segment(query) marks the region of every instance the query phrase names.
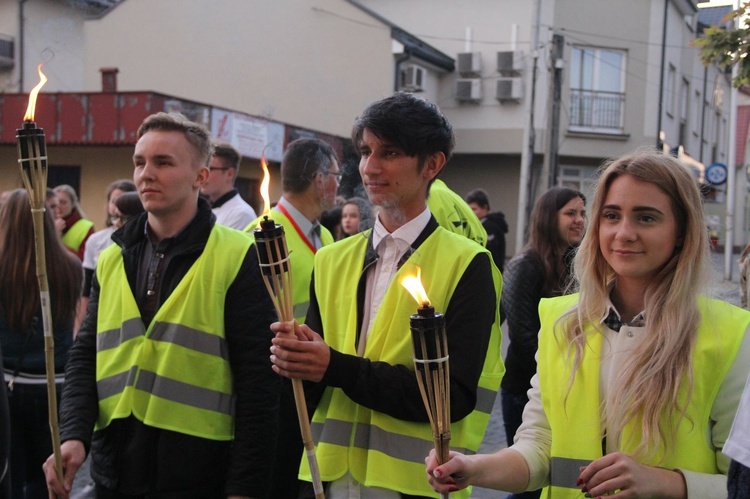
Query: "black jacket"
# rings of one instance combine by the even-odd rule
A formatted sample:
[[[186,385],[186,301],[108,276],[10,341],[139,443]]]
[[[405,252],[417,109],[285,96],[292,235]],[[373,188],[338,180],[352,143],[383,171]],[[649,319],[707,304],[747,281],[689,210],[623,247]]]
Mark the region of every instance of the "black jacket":
[[[10,421],[8,405],[8,397],[6,391],[6,385],[3,379],[0,388],[0,499],[10,499],[10,471],[9,467],[10,453]],[[2,356],[0,351],[0,372],[2,372]]]
[[[92,433],[98,412],[98,403],[95,379],[96,359],[96,330],[100,284],[95,278],[86,316],[69,356],[60,410],[61,440],[80,439],[92,455],[91,475],[99,485],[121,492],[145,494],[150,498],[219,497],[229,494],[266,497],[277,426],[279,377],[270,368],[269,349],[272,336],[269,326],[276,318],[273,306],[262,282],[255,252],[251,248],[245,256],[220,254],[216,258],[244,258],[240,271],[227,291],[225,305],[225,328],[236,397],[235,416],[235,438],[233,442],[214,441],[147,426],[133,417],[113,421],[107,428]],[[175,241],[175,253],[164,272],[161,288],[157,292],[160,307],[204,250],[215,219],[206,202],[200,199],[198,214]],[[112,238],[122,247],[125,271],[134,290],[139,258],[149,241],[145,234],[146,213],[116,231]]]
[[[510,340],[505,361],[506,372],[501,383],[503,389],[517,395],[525,395],[530,387],[530,380],[536,372],[536,363],[535,356],[538,346],[538,335],[540,328],[540,321],[538,310],[540,300],[545,297],[554,296],[545,290],[546,273],[542,258],[534,251],[525,251],[511,259],[503,275],[503,286],[501,302],[502,315],[508,322],[508,331]]]
[[[451,361],[450,367],[451,385],[451,421],[461,420],[475,409],[478,383],[484,361],[497,308],[497,302],[489,259],[485,254],[478,254],[469,265],[460,280],[445,312],[446,330]],[[413,371],[402,365],[394,365],[338,352],[332,349],[329,366],[322,382],[310,387],[311,395],[317,388],[318,396],[327,385],[339,387],[356,403],[399,419],[422,422],[427,422],[428,418]],[[311,283],[311,297],[306,322],[310,328],[325,337],[318,305],[318,298]],[[357,331],[361,330],[366,278],[363,270],[357,293]],[[420,244],[439,226],[433,217],[414,243],[411,250],[416,251]],[[364,260],[364,269],[377,261],[377,254],[370,241]],[[401,263],[410,255],[408,251]],[[377,313],[389,313],[382,310]]]
[[[486,247],[492,255],[495,264],[502,273],[506,256],[506,244],[505,235],[508,231],[508,225],[502,212],[494,212],[488,214],[482,221],[483,226],[487,232],[488,238]]]

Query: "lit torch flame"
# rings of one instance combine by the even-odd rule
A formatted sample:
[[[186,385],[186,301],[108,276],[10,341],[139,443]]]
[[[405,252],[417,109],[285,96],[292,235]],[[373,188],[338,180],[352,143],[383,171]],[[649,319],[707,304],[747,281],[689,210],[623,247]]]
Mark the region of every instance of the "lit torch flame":
[[[39,64],[38,68],[38,72],[40,77],[40,81],[32,90],[29,95],[29,99],[28,106],[26,112],[24,116],[24,121],[32,122],[34,121],[35,111],[36,102],[38,94],[42,87],[47,81],[46,77],[41,70],[42,64]]]
[[[430,301],[424,288],[421,281],[421,268],[416,265],[416,275],[405,275],[400,282],[401,284],[421,306],[425,307],[430,305]]]
[[[265,216],[270,214],[270,197],[269,193],[270,175],[267,162],[263,153],[261,160],[261,166],[263,170],[263,178],[260,187],[260,194],[263,199],[264,203],[264,207],[263,211],[261,215],[261,220]]]

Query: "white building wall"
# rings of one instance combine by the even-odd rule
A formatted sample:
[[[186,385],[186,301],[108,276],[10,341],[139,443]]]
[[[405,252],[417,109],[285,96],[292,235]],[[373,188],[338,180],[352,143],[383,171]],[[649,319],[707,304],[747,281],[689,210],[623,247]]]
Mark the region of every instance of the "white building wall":
[[[312,3],[305,0],[270,2],[263,0],[223,0],[217,3],[198,0],[126,0],[101,19],[86,23],[86,90],[99,90],[99,67],[119,67],[119,90],[152,90],[342,136],[348,136],[353,118],[369,103],[391,93],[393,87],[390,29],[344,0],[322,0]]]

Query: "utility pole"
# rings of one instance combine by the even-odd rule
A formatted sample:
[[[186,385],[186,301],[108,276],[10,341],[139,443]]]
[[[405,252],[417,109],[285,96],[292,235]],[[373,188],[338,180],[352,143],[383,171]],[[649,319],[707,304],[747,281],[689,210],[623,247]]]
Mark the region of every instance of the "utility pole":
[[[533,197],[531,177],[531,169],[534,159],[535,143],[536,139],[534,119],[537,71],[537,64],[539,48],[539,31],[541,11],[541,0],[536,0],[533,44],[531,48],[532,68],[532,74],[528,86],[530,90],[527,94],[529,98],[526,103],[526,122],[524,128],[523,148],[521,152],[521,163],[519,185],[519,196],[517,216],[515,253],[519,252],[524,245],[525,231],[530,214],[531,201]]]
[[[557,184],[559,157],[559,135],[562,80],[562,72],[564,65],[563,55],[564,45],[564,37],[555,33],[552,40],[552,49],[551,60],[553,77],[552,77],[549,121],[548,132],[548,138],[543,171],[545,175],[546,187],[549,188]]]

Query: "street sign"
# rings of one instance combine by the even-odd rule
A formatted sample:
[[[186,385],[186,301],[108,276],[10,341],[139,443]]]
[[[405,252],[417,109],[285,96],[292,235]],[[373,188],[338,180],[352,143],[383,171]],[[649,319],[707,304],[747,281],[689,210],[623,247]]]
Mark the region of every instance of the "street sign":
[[[728,173],[726,165],[718,162],[714,162],[707,166],[705,173],[705,177],[707,182],[713,185],[720,185],[724,184],[727,180]]]

